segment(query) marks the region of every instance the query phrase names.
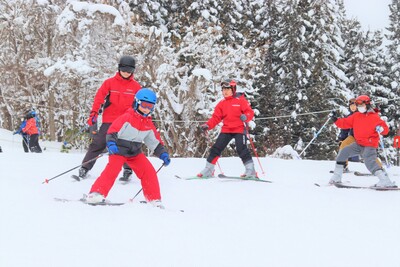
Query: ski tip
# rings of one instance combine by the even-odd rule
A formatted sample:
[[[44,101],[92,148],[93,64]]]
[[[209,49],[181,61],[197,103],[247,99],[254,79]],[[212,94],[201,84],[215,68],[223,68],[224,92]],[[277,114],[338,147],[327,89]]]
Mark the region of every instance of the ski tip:
[[[321,185],[317,183],[314,183],[315,186],[320,187],[321,187]]]
[[[73,175],[70,177],[77,181],[80,181],[80,178],[78,176],[74,175]]]

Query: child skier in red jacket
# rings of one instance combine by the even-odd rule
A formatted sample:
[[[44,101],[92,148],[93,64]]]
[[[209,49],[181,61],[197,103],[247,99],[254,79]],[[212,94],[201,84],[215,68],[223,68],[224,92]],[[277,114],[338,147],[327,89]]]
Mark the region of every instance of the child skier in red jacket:
[[[28,136],[28,143],[30,151],[34,153],[42,153],[42,150],[39,144],[39,130],[37,126],[36,117],[36,112],[34,111],[29,111],[25,118],[26,118],[26,123],[24,127],[21,131],[24,134]]]
[[[163,161],[166,167],[170,162],[169,155],[165,149],[159,134],[156,129],[149,114],[154,108],[157,98],[153,92],[145,87],[137,92],[132,108],[125,113],[114,120],[107,132],[107,148],[109,152],[109,161],[106,167],[92,186],[89,194],[86,200],[89,203],[100,203],[104,201],[112,187],[124,163],[127,163],[140,180],[146,200],[158,207],[162,208],[160,189],[156,172],[153,166],[143,153],[141,149],[143,142],[157,156]]]
[[[381,164],[378,164],[377,152],[378,144],[379,146],[380,135],[386,135],[389,131],[388,126],[371,107],[371,99],[366,95],[361,95],[356,99],[357,109],[359,111],[354,113],[348,117],[344,118],[338,118],[334,110],[330,115],[332,119],[339,128],[344,129],[353,129],[354,135],[356,142],[349,145],[340,150],[336,160],[336,164],[333,176],[330,181],[330,183],[340,183],[342,177],[343,169],[348,158],[353,156],[360,155],[364,158],[365,164],[368,170],[379,178],[379,182],[374,186],[379,187],[397,187],[389,178],[388,174],[383,169]]]
[[[222,152],[234,137],[237,152],[245,167],[245,173],[242,177],[253,178],[257,177],[256,173],[251,155],[246,145],[245,130],[244,124],[252,120],[254,116],[254,112],[251,108],[249,103],[243,95],[236,95],[236,81],[225,80],[221,84],[224,99],[218,103],[211,118],[204,124],[200,126],[203,131],[206,131],[213,128],[223,120],[223,126],[215,144],[211,147],[209,156],[208,156],[205,168],[196,176],[201,177],[213,177],[215,165]]]

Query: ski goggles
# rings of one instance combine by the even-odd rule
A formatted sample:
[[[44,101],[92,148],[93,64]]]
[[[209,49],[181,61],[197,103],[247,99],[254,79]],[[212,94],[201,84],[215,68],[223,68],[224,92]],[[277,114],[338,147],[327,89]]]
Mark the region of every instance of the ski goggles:
[[[358,105],[368,104],[366,101],[362,100],[357,100],[356,99],[355,104]]]
[[[224,82],[226,81],[222,82],[221,83],[221,87],[224,88],[231,88],[230,82]]]
[[[139,103],[141,107],[147,109],[151,110],[153,109],[155,104],[153,103],[143,101],[139,101],[141,102]]]

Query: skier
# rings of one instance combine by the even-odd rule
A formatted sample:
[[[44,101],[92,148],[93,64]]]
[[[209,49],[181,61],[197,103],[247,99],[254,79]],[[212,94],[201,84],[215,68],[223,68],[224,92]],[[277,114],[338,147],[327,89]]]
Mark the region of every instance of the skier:
[[[97,133],[93,135],[92,141],[82,162],[83,163],[97,157],[99,155],[103,152],[106,147],[106,134],[112,122],[119,116],[132,106],[136,92],[141,88],[140,84],[134,79],[133,75],[136,65],[135,59],[130,56],[122,56],[119,61],[118,70],[114,77],[105,80],[96,93],[88,121],[87,122],[90,127],[96,127],[98,116],[102,112],[102,123]],[[92,161],[83,165],[79,170],[79,178],[82,179],[86,178],[88,171],[92,169],[96,161]],[[127,165],[124,165],[123,178],[121,179],[126,181],[130,178],[132,171]]]
[[[36,112],[33,110],[29,110],[24,118],[24,121],[22,122],[20,128],[13,134],[22,134],[24,151],[27,152],[32,151],[30,152],[37,153],[42,153],[42,150],[39,144],[39,130],[37,125],[36,116]],[[28,149],[29,146],[29,150]]]
[[[349,145],[355,142],[353,131],[353,129],[341,129],[338,137],[339,143],[339,150],[340,150]],[[351,115],[355,112],[357,112],[357,106],[355,102],[356,100],[357,99],[353,98],[349,100],[349,110],[350,114],[345,117],[347,117]],[[347,160],[346,161],[343,172],[345,173],[349,172],[348,165],[348,161],[359,162],[360,160],[358,155],[351,157]]]
[[[366,167],[371,173],[379,178],[379,182],[373,186],[378,187],[397,187],[394,182],[391,181],[388,175],[384,170],[377,157],[377,150],[381,133],[383,135],[387,135],[389,130],[387,125],[371,107],[371,101],[369,96],[365,95],[361,95],[356,98],[356,103],[358,112],[354,113],[346,118],[338,118],[336,113],[334,110],[329,114],[337,127],[344,129],[353,128],[354,134],[355,142],[345,147],[339,151],[336,161],[334,173],[330,180],[330,184],[341,183],[342,174],[347,158],[357,155],[361,155],[364,159]]]
[[[19,127],[13,134],[21,134],[22,138],[22,145],[25,153],[29,153],[29,146],[28,148],[29,140],[29,135],[25,133],[22,132],[22,130],[26,125],[26,116],[24,116],[24,118]]]
[[[141,150],[143,141],[150,150],[163,161],[165,166],[169,166],[170,160],[169,155],[165,148],[149,114],[153,111],[157,100],[155,93],[147,88],[143,88],[136,93],[134,104],[127,112],[115,119],[109,128],[107,134],[107,148],[110,154],[108,164],[92,186],[86,200],[87,202],[92,204],[104,202],[115,181],[116,178],[123,164],[127,163],[141,181],[141,183],[146,201],[162,209],[160,189],[156,171],[150,162],[146,157]]]
[[[246,139],[244,123],[246,123],[252,120],[254,116],[254,112],[251,108],[249,103],[246,99],[243,94],[236,93],[236,81],[227,79],[221,82],[222,93],[224,98],[217,105],[212,116],[206,123],[201,125],[200,128],[204,132],[213,128],[223,120],[223,125],[220,133],[214,145],[211,147],[209,156],[208,156],[205,168],[196,176],[201,177],[213,177],[214,173],[215,165],[222,152],[233,138],[235,139],[236,150],[245,167],[245,172],[241,177],[252,178],[257,178],[253,160],[251,155],[246,145]]]

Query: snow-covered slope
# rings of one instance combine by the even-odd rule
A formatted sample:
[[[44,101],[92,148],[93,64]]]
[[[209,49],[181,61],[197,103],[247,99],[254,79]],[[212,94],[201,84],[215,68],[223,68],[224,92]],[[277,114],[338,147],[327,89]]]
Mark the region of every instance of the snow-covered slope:
[[[0,156],[0,266],[9,267],[70,267],[74,266],[163,267],[214,266],[218,267],[267,266],[341,267],[346,266],[400,266],[400,227],[400,192],[381,192],[366,190],[351,190],[328,187],[316,187],[314,183],[326,184],[330,176],[329,171],[335,163],[327,161],[286,160],[270,158],[260,158],[266,174],[266,178],[272,180],[272,184],[247,181],[229,181],[217,179],[184,181],[174,178],[175,173],[182,176],[195,174],[205,165],[205,159],[189,158],[173,158],[170,166],[160,169],[159,176],[164,204],[170,210],[164,211],[133,202],[120,207],[95,207],[76,202],[63,203],[54,201],[55,197],[77,199],[86,193],[107,162],[107,156],[99,159],[89,178],[78,183],[69,178],[76,170],[42,185],[43,181],[80,164],[83,157],[82,153],[63,154],[58,152],[60,143],[40,143],[46,149],[43,154],[23,153],[19,137],[0,129],[0,145],[4,149]],[[117,181],[109,196],[111,201],[125,201],[134,196],[141,188],[139,181],[135,179],[126,186]],[[226,174],[239,174],[244,170],[239,158],[222,158],[219,165]],[[356,177],[347,173],[343,179],[358,184],[371,185],[377,180],[372,177]],[[350,169],[365,171],[363,164],[350,163]],[[155,167],[161,166],[161,161],[156,158],[150,158]],[[398,167],[392,167],[389,171],[393,174],[399,173]],[[400,177],[391,175],[399,185]],[[173,212],[177,209],[184,209],[185,213]],[[143,200],[140,193],[136,200]]]

